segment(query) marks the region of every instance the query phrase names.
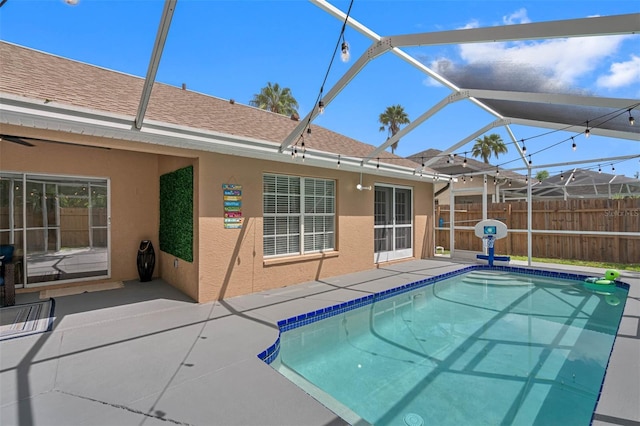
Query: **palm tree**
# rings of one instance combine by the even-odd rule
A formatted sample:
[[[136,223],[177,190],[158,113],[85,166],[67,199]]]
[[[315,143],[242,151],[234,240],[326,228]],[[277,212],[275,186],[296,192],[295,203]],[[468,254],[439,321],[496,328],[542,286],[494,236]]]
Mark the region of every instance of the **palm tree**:
[[[475,157],[481,157],[486,164],[489,164],[489,159],[493,154],[497,159],[500,154],[507,153],[508,149],[498,134],[492,134],[481,139],[477,138],[472,149],[472,155]]]
[[[388,130],[388,137],[392,137],[398,133],[400,129],[400,125],[410,123],[408,116],[401,105],[394,105],[386,108],[386,109],[379,117],[379,121],[382,125],[379,130],[382,131]],[[391,145],[392,154],[397,148],[399,140]]]
[[[292,95],[290,88],[281,88],[278,83],[273,84],[269,81],[266,87],[263,87],[259,93],[254,95],[252,100],[250,100],[249,104],[256,107],[287,116],[298,115],[297,109],[298,107],[298,103]]]

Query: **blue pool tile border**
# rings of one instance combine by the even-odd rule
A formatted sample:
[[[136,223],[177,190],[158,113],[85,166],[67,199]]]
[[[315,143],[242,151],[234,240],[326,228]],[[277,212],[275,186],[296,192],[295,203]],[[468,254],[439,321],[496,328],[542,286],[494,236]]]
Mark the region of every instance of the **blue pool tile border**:
[[[430,277],[383,291],[317,310],[278,321],[277,324],[279,331],[278,337],[274,343],[257,357],[269,365],[278,357],[280,349],[280,336],[284,332],[362,307],[423,287],[472,271],[481,270],[512,272],[521,274],[560,279],[583,281],[591,276],[581,274],[533,269],[520,267],[508,266],[471,265],[466,267],[439,275]],[[616,286],[628,291],[630,287],[627,283],[616,281]]]

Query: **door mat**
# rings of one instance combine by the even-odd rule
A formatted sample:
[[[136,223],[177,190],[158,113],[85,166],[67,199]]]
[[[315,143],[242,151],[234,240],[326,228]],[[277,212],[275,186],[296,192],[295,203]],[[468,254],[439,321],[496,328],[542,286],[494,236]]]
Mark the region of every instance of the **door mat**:
[[[55,303],[53,299],[44,301],[21,305],[9,306],[0,308],[0,341],[50,331],[52,327],[54,318],[53,316]]]

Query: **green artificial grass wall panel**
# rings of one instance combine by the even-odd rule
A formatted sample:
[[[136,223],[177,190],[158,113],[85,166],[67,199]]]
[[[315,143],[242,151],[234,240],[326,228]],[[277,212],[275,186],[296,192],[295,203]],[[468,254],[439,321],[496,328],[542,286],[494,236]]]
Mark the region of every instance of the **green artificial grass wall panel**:
[[[159,239],[160,249],[188,262],[193,262],[193,165],[160,176],[160,220]]]

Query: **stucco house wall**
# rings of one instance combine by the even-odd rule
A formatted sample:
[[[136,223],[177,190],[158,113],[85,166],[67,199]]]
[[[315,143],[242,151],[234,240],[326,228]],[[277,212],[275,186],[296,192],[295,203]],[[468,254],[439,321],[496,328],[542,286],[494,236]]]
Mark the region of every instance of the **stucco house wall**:
[[[433,182],[414,177],[415,163],[391,154],[375,167],[361,161],[376,148],[315,125],[312,133],[306,133],[306,148],[312,158],[305,163],[282,151],[281,143],[299,124],[290,118],[248,106],[158,83],[154,84],[147,114],[139,130],[133,125],[143,79],[17,46],[0,41],[0,55],[4,59],[0,76],[0,133],[9,137],[0,141],[0,172],[13,172],[106,178],[110,180],[110,218],[111,264],[109,282],[138,279],[136,258],[140,240],[150,239],[156,250],[156,267],[153,276],[162,278],[195,300],[203,302],[374,268],[374,190],[356,190],[361,177],[363,186],[398,185],[412,189],[413,241],[410,257],[430,257],[433,253]],[[336,180],[335,250],[299,256],[268,258],[263,257],[263,177],[265,173]],[[159,176],[187,166],[194,166],[194,260],[189,262],[159,250]],[[224,229],[223,183],[242,185],[242,215],[245,220],[241,229]],[[65,286],[96,283],[106,280],[93,278],[85,282],[45,283],[41,286]],[[30,138],[34,146],[29,147],[13,142],[17,138]],[[338,154],[342,156],[343,167],[337,168]],[[23,291],[38,290],[39,286],[31,287]]]

